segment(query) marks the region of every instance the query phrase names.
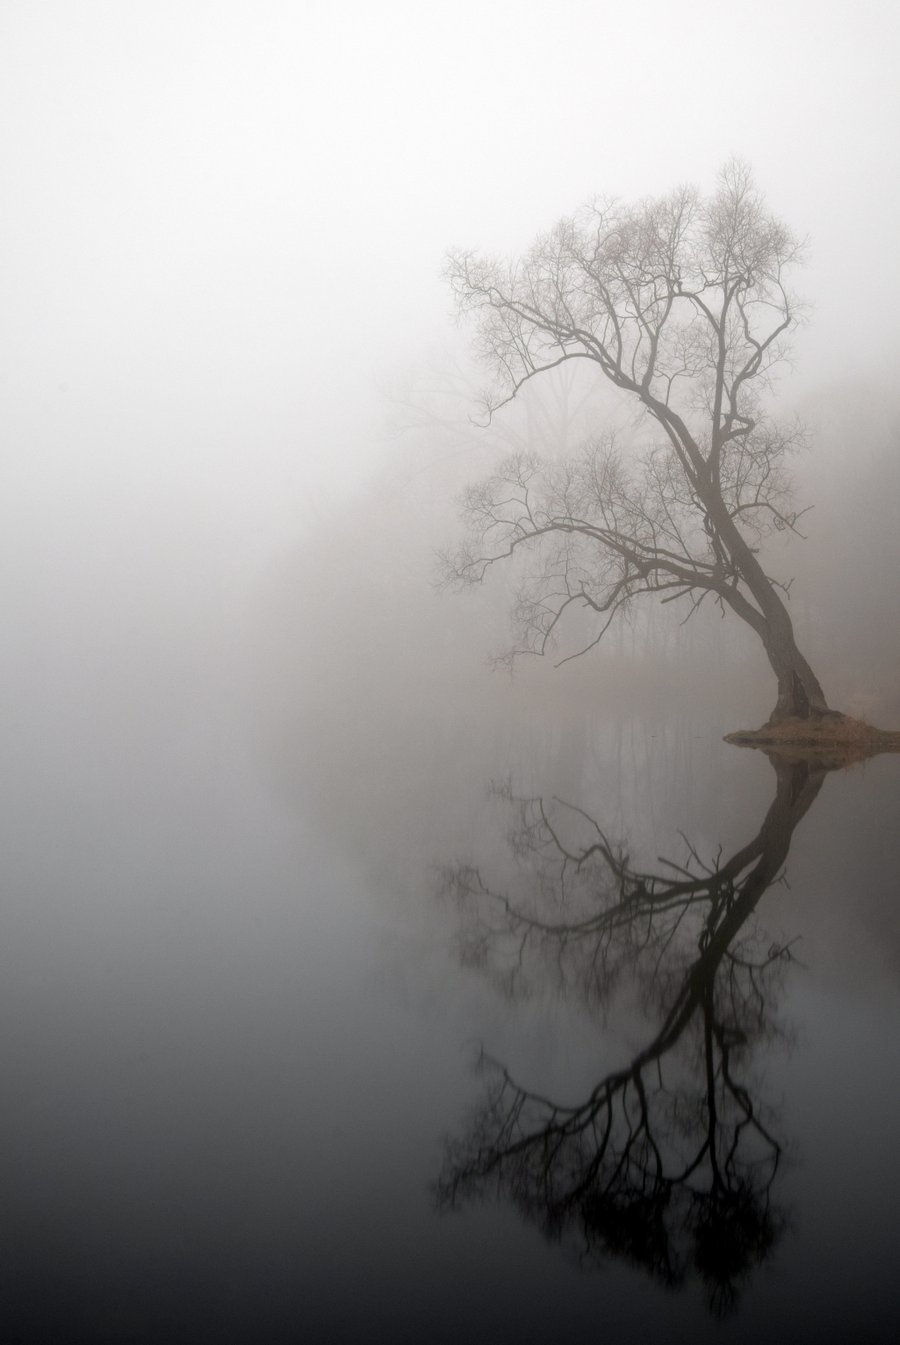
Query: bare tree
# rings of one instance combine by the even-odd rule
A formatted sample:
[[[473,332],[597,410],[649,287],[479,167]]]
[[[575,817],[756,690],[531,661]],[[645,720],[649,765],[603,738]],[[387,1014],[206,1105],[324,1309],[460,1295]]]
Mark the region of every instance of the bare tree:
[[[801,311],[789,287],[789,273],[801,257],[801,246],[784,224],[769,213],[745,165],[733,161],[723,169],[716,192],[706,199],[689,187],[630,207],[601,202],[558,224],[517,261],[504,262],[461,251],[449,255],[447,274],[461,313],[475,316],[477,348],[497,380],[485,401],[488,419],[520,393],[526,383],[571,360],[585,360],[632,405],[650,436],[623,450],[612,433],[596,439],[574,458],[551,464],[530,453],[517,453],[491,478],[468,489],[463,502],[470,535],[446,564],[451,578],[466,584],[481,582],[490,568],[524,550],[533,557],[515,612],[520,637],[514,652],[544,653],[573,607],[589,612],[593,625],[579,652],[598,643],[616,615],[644,593],[687,601],[693,612],[708,598],[738,615],[759,635],[777,679],[779,696],[770,721],[831,715],[820,682],[797,646],[782,584],[763,569],[758,546],[770,531],[796,530],[799,513],[792,507],[786,461],[803,429],[776,424],[764,405],[772,372],[784,359]]]

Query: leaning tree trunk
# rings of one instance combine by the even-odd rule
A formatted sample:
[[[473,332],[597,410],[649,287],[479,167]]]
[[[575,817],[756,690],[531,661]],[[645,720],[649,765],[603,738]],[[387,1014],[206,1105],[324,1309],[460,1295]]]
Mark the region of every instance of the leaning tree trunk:
[[[762,637],[765,651],[778,679],[778,700],[768,722],[776,724],[783,720],[810,720],[834,713],[827,702],[817,676],[798,649],[790,617],[785,611],[783,618],[775,621],[767,620],[767,630]]]
[[[751,548],[720,500],[716,499],[706,506],[720,538],[730,554],[756,604],[755,608],[742,600],[737,603],[728,598],[735,610],[757,630],[777,679],[779,697],[767,723],[772,725],[787,719],[813,719],[834,714],[828,705],[822,687],[811,667],[798,648],[790,615],[783,601]]]
[[[767,617],[763,641],[769,660],[778,680],[778,699],[768,722],[774,724],[789,718],[817,718],[834,713],[829,707],[818,679],[797,646],[790,617],[778,598],[774,595],[782,610],[774,619]]]

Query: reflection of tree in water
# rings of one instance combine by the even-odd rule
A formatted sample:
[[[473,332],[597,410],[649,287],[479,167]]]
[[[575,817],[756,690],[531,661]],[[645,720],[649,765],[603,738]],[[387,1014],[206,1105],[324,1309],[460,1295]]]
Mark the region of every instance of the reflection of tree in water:
[[[513,992],[526,987],[538,967],[552,968],[561,985],[576,985],[594,1006],[603,1004],[618,974],[627,966],[658,1015],[656,1033],[628,1063],[603,1077],[580,1104],[563,1105],[517,1084],[503,1066],[481,1059],[492,1078],[466,1132],[448,1142],[436,1189],[439,1206],[450,1207],[492,1191],[508,1197],[549,1235],[574,1240],[584,1259],[621,1255],[672,1286],[698,1273],[716,1313],[729,1311],[747,1274],[769,1255],[784,1222],[770,1197],[782,1150],[746,1076],[752,1045],[774,1031],[768,1006],[791,950],[768,941],[751,919],[762,894],[780,877],[794,830],[820,790],[825,771],[776,761],[777,793],[755,838],[729,858],[705,867],[690,845],[684,866],[659,861],[666,872],[641,872],[580,809],[505,792],[519,819],[509,839],[524,872],[514,895],[493,889],[471,865],[445,870],[445,884],[464,907],[464,955],[482,963]],[[576,821],[590,833],[578,841],[567,839]]]

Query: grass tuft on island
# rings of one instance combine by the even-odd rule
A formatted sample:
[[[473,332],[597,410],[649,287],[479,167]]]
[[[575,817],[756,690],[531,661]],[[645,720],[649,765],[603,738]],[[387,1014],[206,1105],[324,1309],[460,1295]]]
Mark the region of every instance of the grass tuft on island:
[[[757,748],[785,760],[801,760],[827,767],[852,764],[884,752],[900,752],[900,732],[880,730],[864,722],[837,712],[808,718],[788,718],[766,724],[755,730],[742,730],[725,735],[725,741],[732,744]]]

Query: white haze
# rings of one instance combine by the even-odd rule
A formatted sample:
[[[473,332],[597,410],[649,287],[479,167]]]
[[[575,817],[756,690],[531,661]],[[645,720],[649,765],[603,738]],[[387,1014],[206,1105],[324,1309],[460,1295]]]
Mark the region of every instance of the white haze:
[[[824,419],[823,453],[803,465],[813,495],[834,503],[852,460],[876,464],[890,437],[900,283],[898,20],[891,3],[644,4],[414,3],[16,3],[0,5],[3,338],[0,563],[10,791],[32,776],[38,793],[66,760],[82,782],[108,774],[107,738],[135,771],[163,744],[184,748],[203,721],[236,711],[232,685],[218,711],[214,694],[236,674],[271,736],[283,742],[308,710],[338,775],[355,715],[358,743],[388,704],[422,702],[457,679],[484,687],[484,655],[503,646],[503,591],[467,603],[432,593],[432,549],[454,539],[453,495],[491,456],[456,405],[449,426],[409,425],[397,391],[464,349],[438,272],[450,244],[513,252],[595,192],[640,197],[691,179],[706,188],[729,155],[748,159],[773,208],[812,240],[802,284],[813,310],[783,395]],[[856,586],[843,566],[841,600],[864,632],[894,602],[887,537],[883,557]],[[757,688],[733,672],[725,689],[750,717],[768,708],[764,668]],[[845,408],[860,403],[865,425],[889,427],[862,452]],[[830,598],[820,582],[810,608],[814,644]],[[858,669],[835,668],[840,692],[854,690]],[[887,673],[896,650],[878,647]],[[842,633],[820,653],[827,666]],[[811,595],[819,571],[806,561]]]
[[[451,1127],[468,1084],[462,1041],[525,1042],[514,1009],[458,977],[435,907],[433,863],[504,845],[505,805],[484,801],[488,775],[599,807],[612,835],[666,856],[680,826],[708,854],[751,837],[772,795],[769,763],[721,743],[725,730],[759,722],[772,705],[771,672],[737,622],[678,623],[657,607],[613,633],[608,649],[556,671],[537,661],[511,681],[486,663],[506,643],[506,580],[467,596],[433,590],[433,550],[455,540],[454,495],[530,424],[554,453],[554,385],[479,436],[453,379],[472,375],[439,270],[450,245],[513,253],[595,192],[634,198],[692,180],[707,190],[730,155],[749,160],[773,209],[812,240],[802,287],[814,307],[780,394],[816,427],[802,465],[811,541],[778,568],[797,575],[793,611],[831,700],[899,727],[897,304],[900,293],[900,21],[888,0],[609,4],[601,0],[0,0],[0,689],[0,842],[4,883],[0,999],[5,1107],[0,1149],[4,1340],[279,1340],[299,1322],[309,1339],[379,1339],[401,1304],[422,1303],[419,1325],[384,1338],[474,1339],[454,1322],[494,1299],[494,1247],[513,1272],[488,1321],[509,1332],[503,1306],[515,1287],[524,1331],[550,1333],[570,1298],[596,1329],[596,1292],[547,1279],[542,1246],[518,1240],[511,1223],[420,1222],[437,1136]],[[882,762],[870,790],[828,815],[835,854],[808,858],[817,918],[828,905],[835,964],[862,941],[898,965],[886,842],[875,881],[857,880],[843,835],[882,837],[893,777]],[[528,1046],[551,1067],[576,1053],[551,1014]],[[655,1312],[649,1284],[604,1276],[604,1314],[615,1282],[633,1310]],[[854,1079],[882,1037],[849,1040],[850,1074]],[[316,1309],[354,1320],[354,1330],[315,1329]],[[671,1336],[686,1318],[668,1293],[661,1309]],[[863,1303],[866,1275],[843,1277]]]
[[[893,392],[900,271],[898,20],[890,3],[646,4],[418,3],[8,3],[0,6],[3,334],[0,577],[9,790],[43,792],[61,774],[109,788],[109,766],[137,775],[160,750],[184,754],[209,718],[233,722],[233,676],[250,691],[252,718],[291,755],[290,734],[306,716],[337,777],[368,735],[373,762],[381,752],[373,727],[419,703],[422,734],[452,682],[464,697],[486,687],[485,655],[504,646],[504,590],[467,602],[432,592],[432,550],[454,539],[453,495],[491,456],[454,404],[449,427],[415,422],[396,400],[463,349],[438,272],[450,244],[512,252],[596,191],[633,197],[693,179],[706,188],[730,154],[750,160],[773,208],[811,238],[811,261],[801,282],[815,309],[783,391],[793,405],[841,407],[848,387],[874,425]],[[849,458],[866,455],[831,430],[827,453],[804,464],[813,492],[833,499]],[[748,719],[768,709],[767,673],[750,650],[755,690],[737,668],[721,684]],[[863,610],[890,609],[894,587],[888,565],[873,567]],[[860,587],[844,576],[842,601],[860,617]],[[819,585],[814,626],[829,607]],[[705,669],[733,668],[720,651]]]

